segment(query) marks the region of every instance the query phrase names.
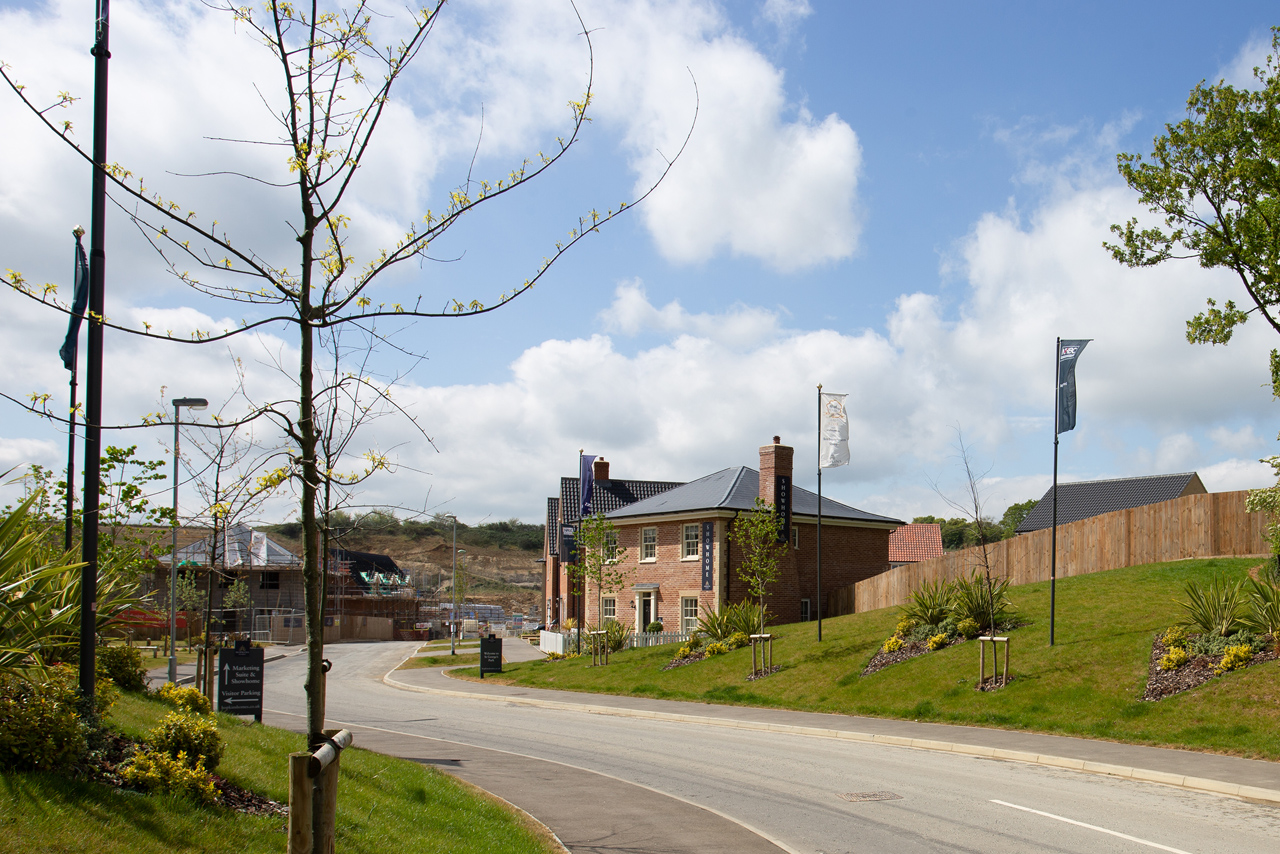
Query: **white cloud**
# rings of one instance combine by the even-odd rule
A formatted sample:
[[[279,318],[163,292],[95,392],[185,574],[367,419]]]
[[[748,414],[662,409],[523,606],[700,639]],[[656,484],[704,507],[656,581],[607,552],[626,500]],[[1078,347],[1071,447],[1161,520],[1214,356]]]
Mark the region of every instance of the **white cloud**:
[[[1248,424],[1234,431],[1224,426],[1216,427],[1209,432],[1208,436],[1215,445],[1226,451],[1237,454],[1260,450],[1266,442],[1255,432],[1254,425]]]
[[[1232,458],[1202,468],[1197,471],[1208,492],[1218,492],[1262,488],[1274,485],[1275,476],[1270,466],[1257,461]]]
[[[1254,89],[1258,83],[1254,73],[1255,68],[1265,68],[1268,56],[1272,53],[1272,41],[1269,33],[1258,33],[1252,37],[1242,46],[1237,54],[1225,68],[1220,69],[1210,83],[1222,80],[1237,88]]]
[[[618,284],[612,304],[599,314],[606,331],[615,331],[631,337],[645,330],[670,335],[688,334],[709,339],[730,347],[745,347],[754,346],[777,335],[780,327],[777,313],[760,308],[736,304],[719,314],[689,314],[676,299],[659,309],[649,303],[643,284],[637,280]]]
[[[813,13],[812,8],[807,0],[765,0],[761,13],[764,18],[781,30],[786,30]]]

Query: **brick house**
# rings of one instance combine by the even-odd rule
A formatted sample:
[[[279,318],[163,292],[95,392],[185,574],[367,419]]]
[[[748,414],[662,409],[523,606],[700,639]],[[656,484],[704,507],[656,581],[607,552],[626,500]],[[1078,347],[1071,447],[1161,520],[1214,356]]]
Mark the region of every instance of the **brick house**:
[[[775,442],[760,448],[760,469],[731,467],[684,484],[647,481],[610,481],[607,463],[596,462],[594,504],[616,527],[627,578],[622,589],[605,596],[603,614],[641,631],[650,621],[661,621],[669,631],[693,628],[702,609],[715,610],[748,597],[750,591],[737,574],[743,555],[728,533],[735,518],[752,509],[757,496],[782,508],[790,543],[766,602],[779,623],[807,620],[817,616],[817,495],[791,485],[793,448]],[[830,617],[829,593],[889,569],[889,533],[904,523],[899,520],[873,514],[824,498],[822,502],[822,593]],[[576,523],[578,480],[563,478],[560,498],[549,500],[547,562],[549,605],[561,607],[560,617],[576,617],[582,604],[587,622],[597,624],[601,616],[594,591],[587,593],[584,603],[574,602],[558,552],[557,532]],[[636,496],[631,500],[620,500],[627,493]]]

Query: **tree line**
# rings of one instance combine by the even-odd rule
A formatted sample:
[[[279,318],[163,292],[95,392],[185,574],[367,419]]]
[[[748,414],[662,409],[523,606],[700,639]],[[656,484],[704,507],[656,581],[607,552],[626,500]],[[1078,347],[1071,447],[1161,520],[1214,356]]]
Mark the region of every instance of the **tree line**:
[[[912,518],[912,523],[931,523],[940,525],[944,550],[952,551],[977,545],[984,541],[988,543],[996,542],[1016,536],[1016,529],[1033,507],[1039,502],[1037,498],[1009,505],[999,522],[989,516],[978,520],[957,517],[949,519],[929,515]]]

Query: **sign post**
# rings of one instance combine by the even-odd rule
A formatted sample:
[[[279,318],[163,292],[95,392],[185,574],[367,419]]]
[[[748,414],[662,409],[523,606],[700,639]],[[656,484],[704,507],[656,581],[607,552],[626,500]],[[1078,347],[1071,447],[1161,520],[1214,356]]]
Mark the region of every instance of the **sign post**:
[[[482,680],[486,673],[502,673],[502,639],[492,634],[480,639],[480,673]]]
[[[258,723],[262,722],[264,669],[264,649],[251,647],[249,641],[237,641],[235,649],[223,649],[219,651],[218,670],[218,711],[237,715],[252,715]]]

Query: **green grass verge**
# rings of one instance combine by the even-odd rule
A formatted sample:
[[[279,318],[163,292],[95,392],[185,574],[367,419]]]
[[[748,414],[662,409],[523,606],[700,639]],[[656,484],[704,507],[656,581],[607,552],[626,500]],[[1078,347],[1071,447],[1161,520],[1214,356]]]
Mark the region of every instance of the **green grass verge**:
[[[480,660],[480,653],[462,653],[454,655],[445,654],[441,655],[421,655],[410,657],[397,669],[415,669],[447,666],[478,665]]]
[[[171,852],[281,852],[286,846],[285,817],[251,817],[221,808],[204,809],[180,798],[121,792],[102,785],[72,781],[49,773],[0,773],[0,851],[135,854]],[[342,754],[339,790],[337,849],[344,852],[442,852],[545,854],[554,850],[539,826],[490,797],[432,768],[351,747]],[[302,736],[220,714],[217,724],[228,746],[217,772],[238,784],[282,802],[287,802],[287,754],[306,748]],[[145,734],[171,707],[134,695],[124,695],[112,710],[109,721],[114,728],[135,738]]]
[[[1057,581],[1055,646],[1048,647],[1049,584],[1045,582],[1010,589],[1010,596],[1026,625],[1011,632],[1010,685],[994,693],[975,692],[978,673],[977,644],[963,643],[860,677],[861,671],[898,622],[896,607],[823,621],[823,642],[817,643],[815,622],[775,627],[774,662],[782,671],[750,683],[750,647],[669,671],[660,670],[674,654],[675,645],[616,653],[607,667],[590,667],[590,659],[509,663],[497,679],[525,686],[726,704],[770,707],[1018,729],[1146,744],[1171,746],[1280,760],[1280,661],[1259,665],[1225,675],[1191,691],[1155,703],[1141,702],[1153,636],[1182,617],[1177,603],[1188,580],[1207,581],[1219,572],[1231,579],[1243,578],[1256,559],[1188,560],[1127,568]]]

